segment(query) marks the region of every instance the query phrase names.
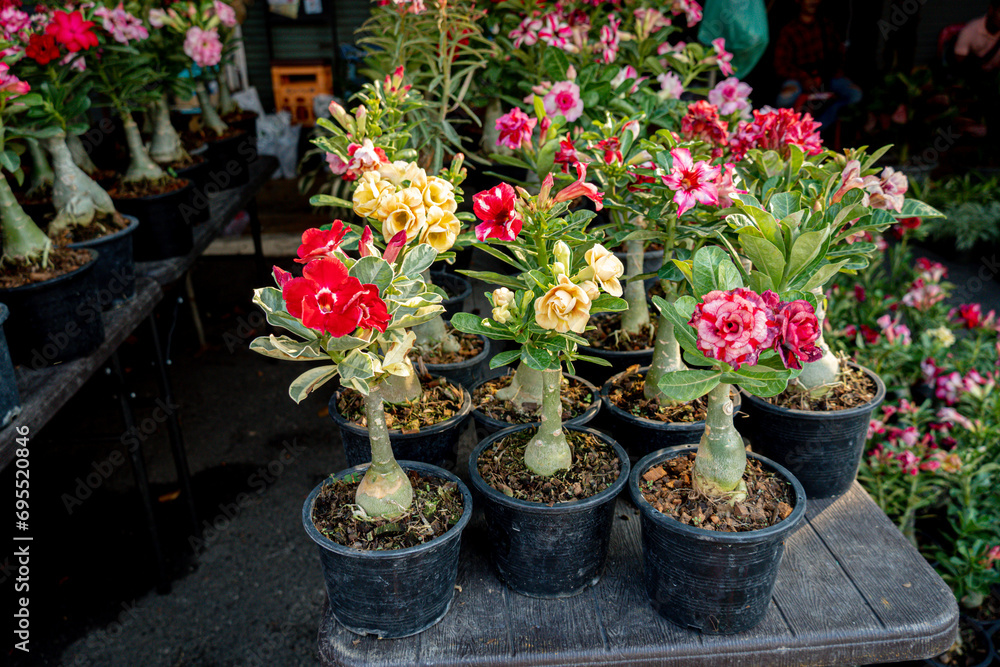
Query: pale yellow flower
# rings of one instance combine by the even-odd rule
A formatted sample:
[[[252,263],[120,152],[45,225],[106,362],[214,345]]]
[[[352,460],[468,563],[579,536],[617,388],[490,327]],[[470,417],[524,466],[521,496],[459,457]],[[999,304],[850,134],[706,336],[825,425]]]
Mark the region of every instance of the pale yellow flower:
[[[382,223],[382,231],[384,239],[387,243],[400,231],[406,231],[408,242],[419,236],[426,225],[426,212],[420,191],[416,188],[410,187],[387,196],[382,199],[375,215]]]
[[[600,244],[596,244],[586,252],[585,257],[588,265],[593,272],[596,280],[600,287],[610,294],[617,297],[622,296],[623,292],[619,279],[624,273],[624,267],[622,263],[615,255]]]
[[[536,321],[542,328],[564,333],[571,331],[580,334],[584,332],[590,316],[591,299],[584,288],[573,283],[567,275],[561,274],[558,280],[558,284],[550,289],[546,294],[536,299],[534,303]]]
[[[583,282],[582,281],[581,286],[587,294],[591,301],[595,300],[599,297],[600,293],[599,289],[596,283],[590,280],[587,280]]]
[[[426,209],[426,225],[419,242],[430,244],[439,254],[451,249],[461,231],[461,223],[453,213],[443,210],[437,206],[431,206]]]
[[[424,201],[426,207],[436,206],[447,212],[455,213],[457,209],[457,203],[455,199],[453,184],[445,179],[436,176],[427,178],[425,185],[422,189]]]
[[[362,218],[373,217],[381,201],[387,196],[394,194],[395,188],[389,181],[380,179],[379,171],[369,171],[363,173],[356,186],[353,195],[353,211]]]
[[[494,290],[492,294],[494,306],[506,306],[512,303],[515,295],[511,290],[505,287],[501,287]]]

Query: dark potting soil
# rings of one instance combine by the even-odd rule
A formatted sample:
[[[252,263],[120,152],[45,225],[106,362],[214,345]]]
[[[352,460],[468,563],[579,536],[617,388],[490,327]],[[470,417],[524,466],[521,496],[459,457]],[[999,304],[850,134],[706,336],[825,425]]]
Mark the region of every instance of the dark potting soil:
[[[516,409],[511,401],[499,399],[495,396],[496,392],[509,386],[514,374],[510,374],[486,381],[474,390],[472,398],[473,408],[493,419],[512,424],[532,423],[539,420],[537,413],[538,406],[526,412],[522,412]],[[564,375],[561,383],[560,396],[562,404],[562,421],[572,419],[584,413],[594,401],[593,393],[585,384]]]
[[[207,143],[230,138],[237,135],[242,131],[237,128],[231,127],[221,134],[217,134],[211,130],[204,128],[196,130],[187,130],[181,133],[182,141],[183,145],[189,150],[194,150],[202,146]]]
[[[943,664],[958,667],[969,667],[979,664],[987,656],[989,645],[981,641],[983,636],[978,633],[974,625],[965,617],[961,615],[959,626],[959,636],[952,648],[948,651],[940,655],[936,659]]]
[[[432,476],[422,476],[410,470],[408,476],[413,489],[413,505],[408,512],[393,518],[360,518],[356,515],[355,494],[361,478],[344,480],[330,478],[316,498],[312,515],[313,524],[322,534],[337,544],[355,549],[368,551],[402,549],[425,543],[447,532],[461,517],[464,509],[462,494],[455,483]]]
[[[50,267],[46,268],[30,267],[26,268],[21,266],[7,265],[0,267],[0,288],[9,289],[33,283],[43,282],[73,271],[87,264],[91,258],[89,251],[82,249],[74,249],[54,247],[49,254]]]
[[[793,386],[776,396],[762,399],[770,403],[787,409],[813,411],[834,411],[843,410],[866,404],[876,396],[877,384],[858,367],[842,364],[841,371],[838,381],[825,395],[815,398]]]
[[[984,600],[983,604],[978,607],[973,615],[977,620],[989,623],[1000,619],[1000,586],[992,586],[990,595]]]
[[[743,478],[747,487],[747,496],[744,501],[730,504],[724,499],[714,499],[692,490],[692,471],[696,454],[692,453],[671,459],[644,472],[640,486],[644,498],[658,511],[687,525],[722,532],[742,532],[768,528],[791,515],[793,491],[790,485],[775,474],[766,472],[758,461],[750,459]]]
[[[113,178],[118,174],[114,169],[96,169],[96,170],[87,174],[90,178],[96,182]]]
[[[188,154],[185,158],[165,165],[160,165],[165,169],[169,169],[175,171],[185,169],[205,162],[205,158],[200,155],[192,155]]]
[[[29,195],[27,192],[17,192],[15,196],[18,201],[21,205],[35,205],[51,203],[52,197],[52,185],[47,183],[42,185],[36,190]]]
[[[484,345],[482,341],[477,335],[458,332],[452,329],[451,325],[446,323],[446,330],[456,338],[461,346],[458,352],[446,352],[442,350],[440,345],[426,349],[421,349],[417,352],[411,353],[411,362],[416,363],[417,359],[426,364],[448,364],[461,362],[474,357],[482,352]]]
[[[628,368],[627,374],[619,378],[608,392],[608,398],[615,406],[635,416],[667,423],[691,423],[705,420],[707,412],[707,397],[702,397],[686,403],[671,402],[661,403],[644,397],[645,373],[638,373],[638,365]]]
[[[127,228],[130,224],[129,220],[116,211],[114,214],[98,213],[93,222],[88,225],[81,225],[75,224],[68,227],[66,231],[55,243],[62,245],[87,241],[110,235]]]
[[[441,378],[433,378],[425,375],[419,379],[423,390],[419,399],[410,403],[398,404],[384,403],[387,427],[407,433],[416,433],[421,429],[437,424],[454,416],[461,408],[463,400],[462,390],[459,386]],[[348,421],[367,428],[363,397],[355,390],[346,388],[338,398],[338,410]]]
[[[257,114],[252,111],[247,111],[239,110],[241,111],[232,112],[221,116],[223,121],[228,124],[235,124],[255,117]]]
[[[136,181],[127,181],[121,180],[108,192],[112,198],[122,198],[126,199],[139,198],[164,194],[182,189],[186,184],[185,180],[168,176],[158,179],[144,179]]]
[[[512,498],[551,505],[557,503],[584,499],[597,494],[613,485],[621,475],[621,463],[613,447],[591,434],[563,429],[573,453],[571,469],[557,471],[553,476],[542,476],[531,472],[524,466],[524,453],[527,445],[536,433],[537,428],[528,428],[517,432],[500,439],[481,453],[478,462],[478,469],[485,482],[495,489]]]
[[[629,336],[621,330],[622,313],[616,312],[614,313],[601,313],[591,317],[589,324],[596,327],[592,330],[588,329],[583,335],[593,347],[611,351],[633,351],[648,350],[654,346],[656,332],[655,325],[644,325],[641,329],[639,334]]]

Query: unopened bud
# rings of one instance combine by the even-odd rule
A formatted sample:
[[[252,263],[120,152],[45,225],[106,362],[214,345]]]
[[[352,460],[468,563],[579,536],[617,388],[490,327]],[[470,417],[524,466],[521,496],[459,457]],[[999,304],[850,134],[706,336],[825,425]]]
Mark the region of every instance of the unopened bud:
[[[568,245],[564,241],[560,240],[554,244],[553,254],[557,262],[562,264],[565,267],[572,267],[572,252]],[[566,273],[565,269],[557,272],[558,273]]]

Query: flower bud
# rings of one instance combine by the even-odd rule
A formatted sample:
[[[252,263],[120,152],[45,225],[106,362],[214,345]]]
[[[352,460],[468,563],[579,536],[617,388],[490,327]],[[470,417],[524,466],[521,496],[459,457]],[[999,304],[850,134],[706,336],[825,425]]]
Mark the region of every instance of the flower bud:
[[[565,267],[572,267],[572,252],[568,245],[564,241],[560,240],[554,244],[553,254],[557,262],[561,263]],[[556,273],[566,273],[566,271],[564,270]]]
[[[553,262],[551,269],[553,274],[557,276],[563,274],[567,273],[565,265],[561,262]]]
[[[501,287],[494,290],[492,294],[492,302],[495,307],[503,306],[507,306],[512,303],[515,295],[511,290],[505,287]]]

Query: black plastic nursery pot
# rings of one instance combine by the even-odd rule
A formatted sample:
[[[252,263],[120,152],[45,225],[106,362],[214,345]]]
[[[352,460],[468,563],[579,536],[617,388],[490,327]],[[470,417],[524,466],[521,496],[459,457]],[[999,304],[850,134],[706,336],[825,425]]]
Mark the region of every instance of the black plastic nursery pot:
[[[208,149],[205,154],[209,164],[209,178],[221,190],[244,186],[249,182],[249,163],[257,157],[255,138],[242,131],[232,136],[207,142]]]
[[[805,514],[806,496],[801,484],[783,467],[757,454],[746,454],[791,483],[795,494],[793,512],[779,523],[761,530],[737,533],[711,531],[687,525],[659,512],[645,500],[639,486],[640,477],[652,467],[667,460],[696,451],[697,447],[677,447],[654,452],[641,459],[632,469],[628,487],[633,501],[640,511],[643,552],[643,574],[646,591],[654,609],[662,616],[676,625],[710,634],[727,634],[745,631],[757,625],[766,615],[786,540],[797,527]]]
[[[129,221],[129,226],[113,234],[98,238],[70,244],[70,248],[88,248],[97,251],[99,257],[94,270],[98,291],[98,300],[103,310],[108,310],[128,301],[135,295],[135,266],[133,244],[133,236],[139,226],[139,220],[132,216],[126,216]]]
[[[602,386],[610,377],[620,374],[634,365],[649,366],[652,362],[653,348],[631,351],[622,351],[606,350],[592,345],[591,347],[582,348],[581,352],[586,355],[601,358],[609,362],[610,367],[582,361],[575,362],[575,370],[579,375],[597,386]]]
[[[980,660],[970,664],[969,667],[989,667],[995,664],[998,659],[996,648],[991,637],[991,630],[996,631],[992,624],[980,622],[962,613],[961,623],[966,624],[974,630],[976,644],[986,651]],[[948,663],[938,659],[944,656],[936,656],[923,661],[929,667],[954,667],[954,662]],[[975,648],[963,642],[963,650],[970,652]]]
[[[90,354],[104,341],[105,334],[99,301],[95,270],[99,257],[97,252],[90,248],[91,261],[73,271],[45,281],[7,289],[0,289],[0,300],[8,306],[11,316],[6,328],[6,335],[13,362],[37,369],[59,362],[66,362]]]
[[[208,197],[213,188],[206,187],[211,185],[209,163],[207,159],[202,160],[183,168],[175,170],[178,178],[182,178],[191,181],[192,187],[188,192],[188,198],[181,206],[179,210],[181,219],[186,223],[193,226],[209,221],[211,217],[211,210]]]
[[[470,387],[482,379],[487,371],[489,361],[492,355],[490,340],[484,336],[477,335],[483,346],[482,351],[473,357],[455,363],[439,364],[424,363],[427,371],[431,375],[444,377],[449,380],[464,387]]]
[[[706,425],[703,420],[695,422],[664,422],[637,416],[617,406],[610,400],[609,393],[622,373],[609,379],[601,388],[602,415],[605,428],[612,433],[633,457],[641,458],[652,452],[669,447],[696,444],[700,441]],[[740,410],[740,398],[734,397],[734,413]],[[647,366],[638,370],[643,376],[648,370]]]
[[[6,305],[0,302],[0,428],[7,426],[20,412],[20,398],[9,350],[3,328],[4,323],[10,314]]]
[[[592,399],[590,406],[581,414],[564,422],[564,425],[582,426],[588,424],[595,419],[601,409],[601,401],[597,387],[583,378],[563,373],[565,377],[581,382],[591,391]],[[481,439],[511,427],[511,423],[494,419],[477,409],[473,408],[471,414],[476,424],[476,436]],[[485,377],[470,386],[469,391],[471,395],[477,388],[486,382],[514,372],[509,367],[503,367],[487,373]],[[531,422],[523,426],[537,426],[539,422]]]
[[[498,578],[514,591],[530,597],[555,598],[577,595],[599,581],[606,564],[617,496],[624,489],[630,471],[628,455],[614,439],[607,435],[583,426],[564,424],[564,428],[591,434],[613,447],[621,463],[621,474],[614,484],[600,493],[581,500],[550,505],[511,498],[486,483],[478,471],[478,460],[482,452],[507,435],[537,426],[528,424],[515,426],[493,434],[480,442],[469,457],[469,472],[477,503],[483,507],[491,560]]]
[[[743,392],[742,408],[745,418],[735,420],[736,427],[742,435],[749,439],[753,450],[787,468],[801,483],[809,498],[827,498],[839,496],[848,490],[856,477],[864,449],[870,419],[873,412],[883,401],[886,391],[885,386],[880,377],[868,369],[861,367],[865,374],[873,380],[877,386],[876,395],[869,403],[849,409],[831,412],[792,410],[773,405],[762,399]]]
[[[185,222],[180,211],[181,206],[189,201],[194,186],[188,180],[183,187],[169,192],[151,196],[131,198],[120,197],[114,199],[116,210],[139,219],[139,227],[133,235],[133,248],[136,261],[157,261],[187,255],[193,248],[193,237],[191,225]]]
[[[320,533],[312,521],[313,505],[324,484],[316,486],[305,501],[302,511],[302,523],[309,537],[317,543],[331,611],[339,623],[352,632],[376,635],[382,638],[399,638],[416,634],[432,626],[446,616],[453,597],[459,558],[461,535],[472,514],[472,497],[467,487],[453,474],[440,468],[419,462],[398,461],[405,470],[433,476],[456,483],[462,494],[463,512],[457,523],[444,534],[424,544],[403,549],[378,551],[357,550],[337,544]],[[335,476],[341,479],[354,475],[362,476],[367,468],[365,464],[340,472]]]
[[[448,321],[456,313],[465,312],[464,306],[465,300],[472,294],[471,284],[466,278],[442,271],[430,273],[433,284],[443,289],[447,293],[452,295],[441,302],[445,309],[441,316]]]
[[[454,463],[456,459],[457,443],[471,412],[471,394],[462,386],[463,400],[460,410],[450,418],[414,433],[405,433],[396,429],[389,429],[391,446],[397,460],[407,460],[443,466]],[[332,395],[328,404],[328,411],[331,418],[339,427],[348,465],[356,466],[368,463],[371,459],[369,435],[367,428],[347,420],[339,411],[337,403],[344,388],[339,388]]]
[[[235,114],[228,116],[223,119],[231,128],[237,129],[247,133],[248,137],[257,137],[257,128],[258,114],[254,112],[245,111],[239,114]]]

